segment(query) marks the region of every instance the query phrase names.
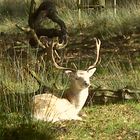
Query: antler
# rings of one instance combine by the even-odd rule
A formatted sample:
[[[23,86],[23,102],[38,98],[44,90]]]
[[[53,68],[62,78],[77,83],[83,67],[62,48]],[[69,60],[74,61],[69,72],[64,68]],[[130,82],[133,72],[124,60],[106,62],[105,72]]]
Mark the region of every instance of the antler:
[[[59,43],[52,41],[50,47],[51,45],[51,53],[52,61],[54,65],[57,69],[66,70],[74,71],[75,73],[76,69],[68,68],[61,66],[58,65],[55,60],[54,55],[54,46],[59,46]]]
[[[57,50],[58,50],[62,49],[66,47],[68,43],[68,39],[67,37],[65,41],[63,40],[60,44],[58,39],[59,38],[56,39],[57,45],[56,44]]]
[[[89,66],[87,70],[87,71],[95,67],[96,67],[97,62],[98,64],[99,58],[99,54],[101,43],[101,41],[99,39],[95,38],[97,51],[96,59],[93,65]]]

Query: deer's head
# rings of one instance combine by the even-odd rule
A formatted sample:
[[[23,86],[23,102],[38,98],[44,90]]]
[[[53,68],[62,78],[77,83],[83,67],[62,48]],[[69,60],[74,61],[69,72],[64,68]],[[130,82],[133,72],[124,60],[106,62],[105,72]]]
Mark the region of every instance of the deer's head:
[[[81,89],[88,88],[90,85],[90,77],[93,75],[96,70],[96,68],[93,68],[88,71],[82,70],[78,70],[74,72],[75,71],[66,70],[65,73],[68,74],[71,80],[71,86],[72,84],[74,88],[75,86],[75,88],[80,90]]]
[[[59,69],[65,70],[65,73],[68,74],[71,80],[71,85],[74,85],[74,88],[81,90],[80,89],[88,88],[90,85],[90,78],[94,73],[96,70],[96,66],[99,60],[99,54],[101,42],[99,39],[95,39],[96,43],[97,53],[96,60],[93,65],[89,66],[86,70],[80,70],[68,68],[59,66],[55,61],[53,54],[53,46],[52,49],[52,59],[55,67]]]

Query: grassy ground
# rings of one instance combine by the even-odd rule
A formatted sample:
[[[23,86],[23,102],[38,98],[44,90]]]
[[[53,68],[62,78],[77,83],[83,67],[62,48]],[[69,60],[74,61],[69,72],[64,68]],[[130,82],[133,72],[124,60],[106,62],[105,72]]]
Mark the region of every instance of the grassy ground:
[[[1,121],[0,126],[0,136],[2,140],[23,140],[27,139],[34,140],[41,140],[39,139],[48,140],[102,140],[139,140],[140,138],[140,104],[137,104],[132,102],[130,103],[120,104],[97,106],[86,108],[83,110],[86,112],[87,116],[81,122],[77,121],[61,122],[62,123],[49,124],[46,122],[34,122],[25,118],[25,117],[13,113],[0,116]]]
[[[140,130],[139,109],[140,105],[138,104],[133,103],[129,103],[127,104],[122,104],[103,106],[95,106],[92,108],[86,108],[85,111],[87,112],[87,116],[85,120],[82,122],[68,123],[68,126],[66,123],[65,125],[67,132],[60,135],[60,139],[65,139],[70,140],[68,139],[80,140],[78,139],[82,140],[86,139],[87,140],[113,140],[111,139],[118,140],[123,140],[127,139],[134,140],[138,140],[140,137]]]

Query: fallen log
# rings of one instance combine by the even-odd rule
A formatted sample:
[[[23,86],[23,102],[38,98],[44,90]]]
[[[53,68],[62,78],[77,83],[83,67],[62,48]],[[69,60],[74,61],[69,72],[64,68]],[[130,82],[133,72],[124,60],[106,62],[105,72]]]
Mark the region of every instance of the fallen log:
[[[121,89],[115,90],[104,88],[100,86],[96,88],[94,89],[92,86],[89,91],[89,96],[87,100],[85,105],[87,106],[95,104],[102,104],[117,103],[127,101],[131,101],[140,102],[140,89],[137,89],[131,88],[127,86]]]

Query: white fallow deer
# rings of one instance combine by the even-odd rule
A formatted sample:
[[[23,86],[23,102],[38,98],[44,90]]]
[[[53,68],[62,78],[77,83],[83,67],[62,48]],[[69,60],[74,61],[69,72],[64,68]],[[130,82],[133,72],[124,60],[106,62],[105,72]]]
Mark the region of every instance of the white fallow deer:
[[[52,122],[68,120],[82,120],[82,119],[79,115],[80,110],[82,109],[85,103],[89,93],[88,92],[90,84],[90,78],[96,70],[96,64],[98,63],[99,57],[99,53],[101,42],[98,38],[98,40],[96,39],[97,54],[95,63],[93,65],[89,66],[89,68],[85,70],[78,70],[62,67],[58,65],[55,61],[53,54],[53,46],[51,50],[52,55],[52,59],[55,67],[62,70],[66,70],[64,71],[69,75],[71,80],[69,89],[64,92],[64,96],[63,98],[59,98],[52,94],[48,93],[41,94],[37,95],[34,96],[32,102],[33,107],[32,114],[33,118],[40,120]]]

